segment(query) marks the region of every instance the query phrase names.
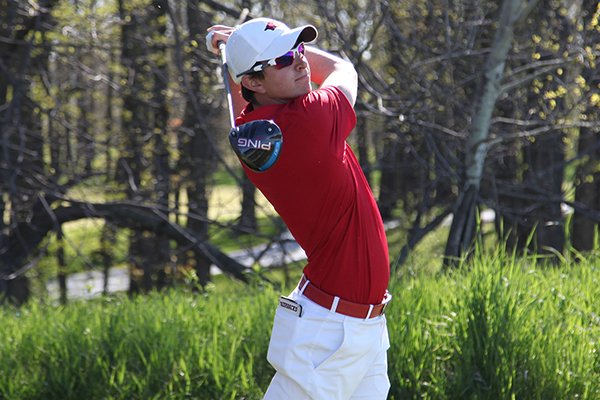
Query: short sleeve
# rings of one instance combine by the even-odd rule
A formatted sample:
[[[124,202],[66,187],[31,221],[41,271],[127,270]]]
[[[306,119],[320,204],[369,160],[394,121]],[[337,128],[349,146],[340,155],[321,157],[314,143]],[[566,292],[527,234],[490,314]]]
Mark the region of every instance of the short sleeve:
[[[326,86],[310,92],[305,96],[301,98],[302,105],[306,110],[308,117],[313,125],[319,130],[324,130],[323,134],[330,134],[332,139],[337,142],[344,142],[351,132],[356,123],[356,116],[355,111],[343,92],[336,87],[332,86]]]

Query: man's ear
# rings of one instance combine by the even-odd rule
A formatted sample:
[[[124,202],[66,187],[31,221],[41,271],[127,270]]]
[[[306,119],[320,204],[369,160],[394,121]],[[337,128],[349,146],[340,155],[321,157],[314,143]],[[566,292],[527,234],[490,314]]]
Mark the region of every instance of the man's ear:
[[[262,79],[256,76],[247,75],[243,75],[241,82],[241,85],[250,90],[257,93],[265,93],[265,89],[264,88]]]

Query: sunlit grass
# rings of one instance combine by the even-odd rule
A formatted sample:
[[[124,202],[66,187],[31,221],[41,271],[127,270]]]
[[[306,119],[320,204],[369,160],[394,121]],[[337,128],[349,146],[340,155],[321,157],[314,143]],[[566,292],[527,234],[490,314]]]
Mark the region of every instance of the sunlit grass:
[[[3,372],[0,377],[0,397],[8,399],[161,399],[169,398],[234,399],[243,394],[257,398],[268,377],[266,361],[262,361],[268,341],[271,305],[277,296],[271,289],[251,293],[241,291],[238,297],[194,295],[182,292],[158,293],[129,300],[124,296],[86,303],[75,303],[63,308],[49,309],[38,304],[18,311],[2,311],[3,316],[2,338],[10,338],[0,343],[0,368]],[[15,345],[19,353],[11,353]]]
[[[390,358],[392,385],[391,398],[474,399],[600,399],[600,319],[597,312],[600,306],[600,279],[597,256],[580,263],[569,263],[556,267],[546,266],[542,260],[534,258],[516,259],[499,248],[490,253],[477,255],[460,269],[433,276],[422,272],[397,282],[389,323],[392,340]]]
[[[395,297],[387,313],[392,346],[389,351],[389,373],[392,384],[389,399],[600,399],[600,277],[597,254],[553,266],[545,265],[543,258],[516,258],[499,247],[488,252],[480,252],[457,270],[433,273],[419,264],[429,255],[422,253],[413,259],[413,272],[392,280],[390,288]],[[181,289],[130,299],[120,296],[56,307],[33,302],[22,309],[0,309],[0,398],[13,399],[243,399],[260,399],[273,372],[265,360],[267,345],[277,296],[291,289],[300,272],[300,268],[293,268],[287,285],[281,291],[257,279],[250,287],[221,276],[206,292],[195,293]],[[282,282],[283,271],[263,271],[272,279]]]

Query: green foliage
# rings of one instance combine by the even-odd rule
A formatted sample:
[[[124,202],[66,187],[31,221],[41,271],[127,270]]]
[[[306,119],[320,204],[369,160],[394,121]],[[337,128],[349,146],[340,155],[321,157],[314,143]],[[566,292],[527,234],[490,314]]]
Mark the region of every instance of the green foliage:
[[[56,255],[61,245],[65,254],[66,266],[62,272],[68,274],[90,270],[101,265],[99,254],[101,250],[101,238],[104,222],[99,219],[83,219],[64,224],[63,229],[64,237],[62,244],[58,242],[55,235],[48,237],[48,256],[41,258],[35,272],[40,278],[45,279],[55,277],[60,269]],[[128,230],[119,230],[115,239],[111,243],[108,250],[113,258],[113,266],[120,266],[126,259]]]
[[[129,300],[123,297],[107,299],[99,302],[74,304],[64,308],[50,308],[40,305],[33,305],[20,311],[3,311],[2,338],[8,338],[0,343],[0,370],[9,372],[0,378],[0,397],[8,399],[163,399],[168,398],[235,399],[241,394],[259,397],[261,387],[265,386],[270,372],[265,360],[271,316],[271,305],[277,298],[272,290],[267,289],[250,293],[238,287],[235,297],[209,296],[179,292],[158,293]]]
[[[391,398],[474,399],[558,399],[575,398],[596,399],[600,394],[600,372],[599,355],[600,319],[597,314],[600,292],[597,259],[586,260],[581,263],[565,263],[559,268],[547,267],[541,259],[517,259],[499,247],[494,254],[478,255],[463,269],[440,275],[432,280],[422,275],[401,284],[402,290],[397,290],[389,320],[392,348],[389,353],[392,384]]]
[[[549,267],[539,258],[516,258],[499,247],[490,254],[477,254],[459,270],[435,274],[419,272],[421,263],[428,264],[428,260],[415,260],[415,271],[391,283],[394,298],[387,315],[392,346],[389,351],[390,399],[597,399],[600,395],[600,278],[597,255],[576,262],[566,261],[560,266]],[[229,281],[227,289],[200,294],[175,291],[134,298],[118,297],[60,307],[33,303],[21,309],[2,309],[0,333],[0,398],[7,399],[211,399],[260,399],[273,373],[265,359],[277,291],[265,285],[248,287]]]

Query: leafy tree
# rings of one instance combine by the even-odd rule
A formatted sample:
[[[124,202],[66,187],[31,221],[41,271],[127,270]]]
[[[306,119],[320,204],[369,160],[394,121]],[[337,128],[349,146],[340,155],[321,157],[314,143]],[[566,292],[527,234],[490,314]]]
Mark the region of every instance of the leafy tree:
[[[525,2],[513,0],[506,0],[502,2],[494,38],[482,72],[481,88],[473,109],[474,111],[470,131],[465,143],[465,178],[454,211],[454,216],[450,230],[445,253],[449,260],[462,256],[464,252],[469,250],[475,238],[477,220],[476,213],[479,203],[479,193],[483,176],[484,165],[490,144],[487,140],[489,136],[492,117],[498,99],[503,91],[501,85],[509,52],[513,43],[515,25],[537,4],[536,0]]]
[[[40,191],[47,184],[52,185],[52,176],[46,176],[42,157],[44,153],[44,139],[41,134],[43,104],[33,102],[29,95],[48,73],[48,60],[50,49],[46,33],[54,26],[50,13],[56,1],[39,1],[39,7],[33,10],[20,2],[8,0],[1,3],[0,21],[2,37],[7,39],[0,44],[0,101],[0,124],[2,128],[2,139],[0,143],[0,163],[2,200],[0,208],[5,216],[8,210],[8,221],[3,218],[0,236],[0,252],[3,256],[0,262],[0,300],[3,293],[19,304],[29,296],[28,279],[22,273],[31,267],[24,263],[26,256],[32,249],[26,234],[30,219],[47,212],[48,201]]]
[[[597,91],[600,87],[600,76],[598,66],[598,60],[600,37],[600,4],[596,1],[582,1],[580,18],[577,22],[583,29],[578,29],[574,35],[574,42],[580,44],[578,51],[580,56],[576,59],[581,63],[581,74],[578,78],[577,98],[582,100],[576,109],[580,118],[584,118],[579,131],[577,153],[577,170],[574,179],[575,192],[574,211],[571,229],[573,246],[577,251],[591,251],[597,244],[597,233],[600,216],[598,212],[600,206],[600,129],[593,125],[592,121],[600,121],[600,96]]]
[[[351,60],[359,72],[359,98],[355,107],[360,120],[350,141],[373,188],[384,220],[397,220],[407,240],[394,265],[401,265],[412,247],[453,213],[446,251],[449,262],[468,253],[474,240],[482,236],[477,215],[484,207],[496,211],[496,236],[522,250],[564,252],[570,238],[576,251],[592,250],[600,212],[598,178],[598,74],[599,10],[597,1],[428,1],[392,3],[351,0],[300,3],[284,1],[240,2],[141,0],[41,0],[26,2],[0,0],[0,231],[0,292],[25,299],[34,267],[53,257],[62,286],[62,299],[66,302],[66,275],[74,267],[73,246],[86,267],[100,266],[105,272],[105,287],[111,264],[123,264],[130,268],[134,293],[171,284],[183,270],[194,270],[202,284],[209,282],[211,264],[244,281],[248,270],[214,245],[216,236],[236,237],[249,232],[272,245],[282,242],[283,226],[276,216],[267,217],[273,234],[265,235],[256,190],[247,182],[226,142],[228,126],[218,59],[204,49],[205,28],[214,23],[234,25],[254,16],[271,15],[293,25],[313,23],[321,30],[317,44]],[[242,196],[240,218],[214,219],[211,199],[217,176],[237,185]],[[63,224],[83,219],[100,221],[91,251],[74,244]],[[130,246],[120,259],[111,243],[127,234]],[[572,225],[566,230],[565,204],[573,210]]]

